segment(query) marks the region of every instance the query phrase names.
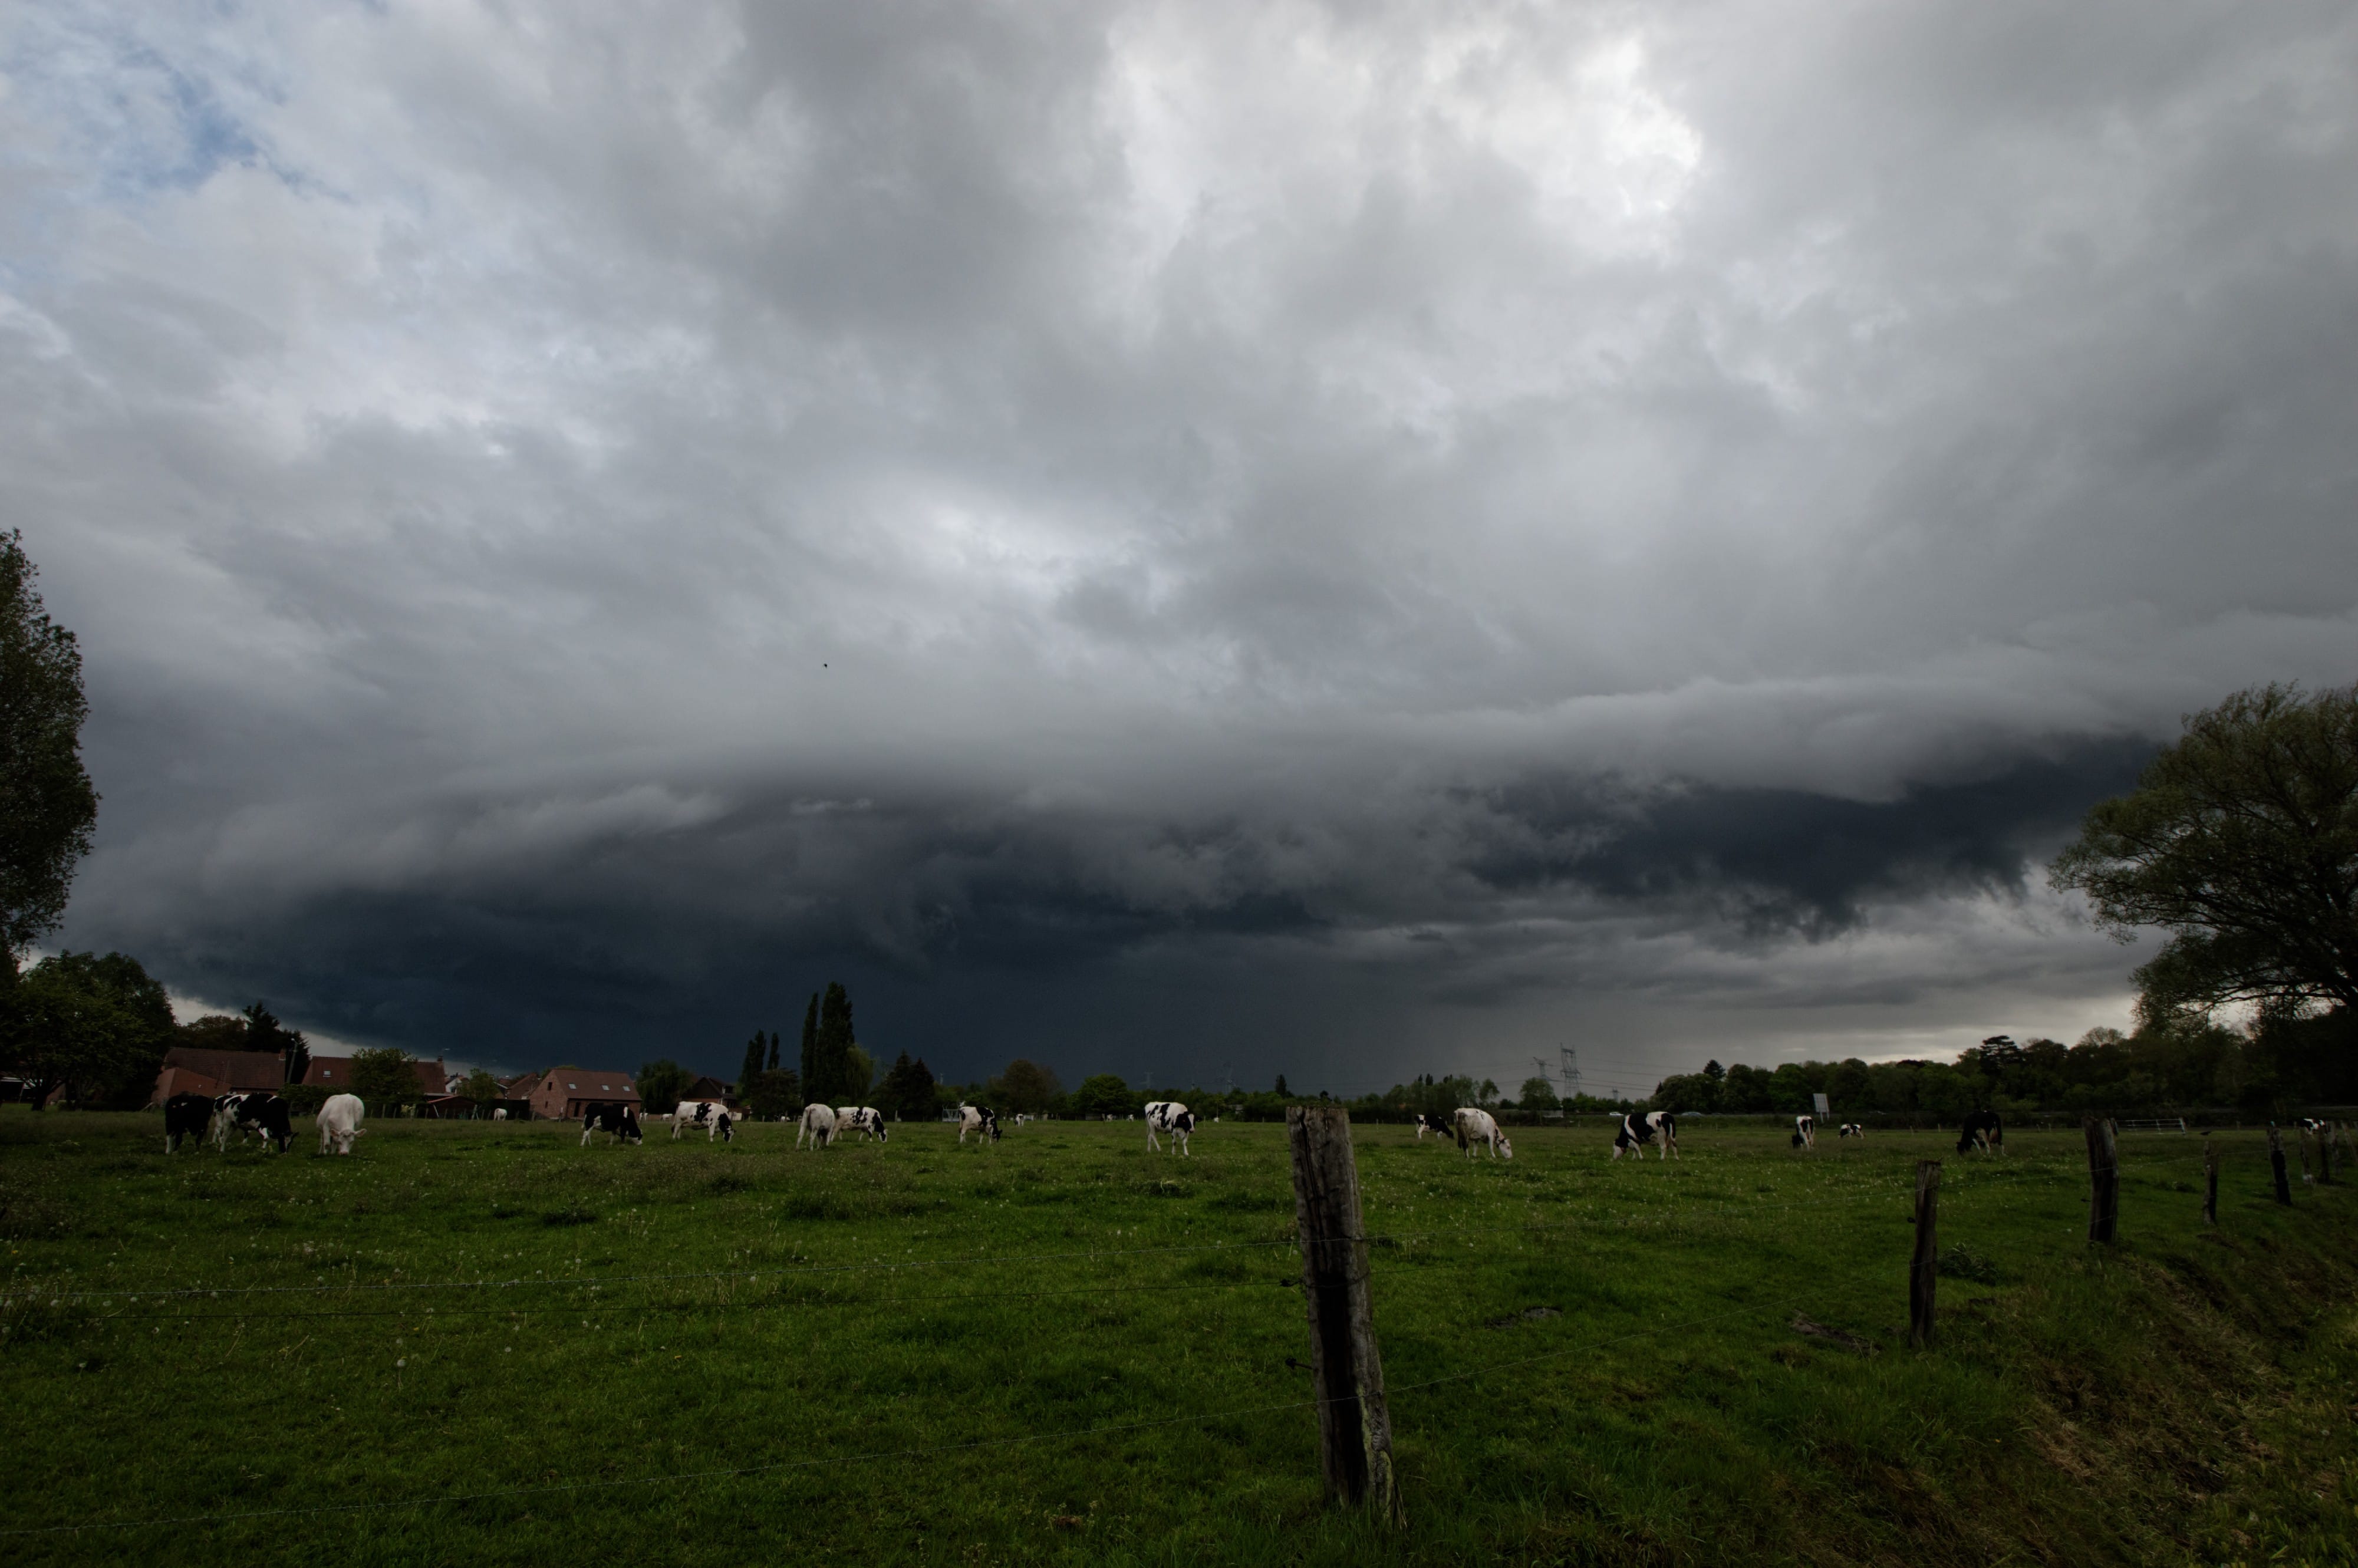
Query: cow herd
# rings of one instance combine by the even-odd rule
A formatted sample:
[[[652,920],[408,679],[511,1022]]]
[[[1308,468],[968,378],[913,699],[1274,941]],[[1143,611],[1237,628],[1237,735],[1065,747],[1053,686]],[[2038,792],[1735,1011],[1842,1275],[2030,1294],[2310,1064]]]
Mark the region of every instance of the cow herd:
[[[166,1152],[208,1140],[224,1151],[233,1139],[258,1138],[271,1151],[284,1152],[293,1140],[289,1102],[266,1090],[211,1097],[191,1093],[174,1094],[164,1105]],[[803,1109],[795,1146],[817,1151],[849,1136],[887,1143],[888,1126],[881,1112],[871,1107],[831,1108],[816,1102]],[[1420,1142],[1429,1133],[1451,1138],[1471,1161],[1486,1149],[1495,1160],[1512,1160],[1512,1143],[1491,1113],[1476,1107],[1460,1107],[1448,1122],[1419,1113],[1413,1125]],[[1663,1161],[1678,1157],[1677,1116],[1671,1111],[1622,1113],[1617,1119],[1611,1158],[1617,1162],[1626,1153],[1641,1162],[1649,1147]],[[330,1095],[316,1115],[322,1154],[348,1155],[362,1130],[364,1104],[351,1093]],[[1144,1106],[1148,1151],[1158,1152],[1166,1137],[1176,1153],[1185,1157],[1197,1119],[1183,1102],[1155,1101]],[[674,1141],[691,1129],[703,1128],[709,1141],[733,1141],[737,1113],[720,1099],[680,1100],[671,1117]],[[636,1110],[627,1103],[598,1103],[584,1111],[580,1143],[586,1147],[601,1131],[611,1143],[639,1144],[644,1141]],[[1957,1152],[2003,1153],[2003,1126],[1996,1112],[1979,1111],[1967,1116],[1958,1136]],[[988,1106],[957,1106],[958,1143],[970,1134],[993,1146],[1001,1140],[1000,1117]],[[1791,1146],[1813,1149],[1816,1119],[1806,1114],[1795,1117]],[[1842,1139],[1865,1138],[1863,1125],[1845,1122],[1838,1130]]]
[[[231,1092],[215,1098],[189,1092],[172,1095],[164,1104],[166,1152],[177,1152],[183,1145],[211,1141],[217,1152],[225,1152],[233,1139],[256,1138],[272,1152],[285,1152],[293,1141],[291,1108],[285,1097],[266,1090]],[[317,1115],[321,1153],[349,1154],[364,1110],[362,1100],[347,1092],[328,1097]]]

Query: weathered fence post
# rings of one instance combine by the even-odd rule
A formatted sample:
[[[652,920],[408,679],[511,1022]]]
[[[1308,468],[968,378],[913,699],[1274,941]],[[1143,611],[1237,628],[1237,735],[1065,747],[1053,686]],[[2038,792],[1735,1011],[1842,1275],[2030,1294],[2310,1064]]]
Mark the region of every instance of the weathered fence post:
[[[2330,1121],[2320,1121],[2318,1137],[2320,1160],[2320,1184],[2335,1184],[2334,1165],[2334,1141],[2335,1124]]]
[[[1338,1107],[1296,1105],[1287,1110],[1314,1379],[1319,1403],[1323,1471],[1327,1495],[1355,1505],[1365,1502],[1378,1519],[1399,1527],[1405,1519],[1393,1465],[1389,1417],[1369,1297],[1368,1261],[1347,1113]]]
[[[2281,1205],[2290,1206],[2291,1198],[2286,1159],[2282,1145],[2280,1129],[2272,1120],[2268,1126],[2267,1132],[2276,1201]]]
[[[2088,1240],[2108,1244],[2115,1240],[2117,1222],[2118,1176],[2115,1124],[2108,1119],[2091,1116],[2083,1120],[2091,1174]]]
[[[2207,1130],[2204,1134],[2204,1154],[2206,1183],[2202,1212],[2205,1222],[2213,1225],[2217,1224],[2217,1199],[2219,1178],[2219,1162],[2218,1144]]]
[[[1937,1198],[1942,1166],[1939,1161],[1919,1161],[1915,1195],[1915,1238],[1909,1275],[1909,1343],[1916,1347],[1930,1348],[1935,1340],[1935,1302],[1937,1283]]]

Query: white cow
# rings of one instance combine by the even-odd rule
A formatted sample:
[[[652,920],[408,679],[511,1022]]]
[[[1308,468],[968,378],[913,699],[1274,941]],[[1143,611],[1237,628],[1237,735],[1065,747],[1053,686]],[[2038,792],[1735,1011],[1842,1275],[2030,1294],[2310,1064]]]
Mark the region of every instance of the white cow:
[[[499,1120],[504,1120],[508,1119],[509,1113],[505,1107],[493,1108],[491,1119]]]
[[[857,1107],[838,1107],[835,1112],[838,1135],[848,1135],[855,1131],[860,1133],[864,1139],[872,1137],[877,1142],[888,1141],[885,1122],[880,1112],[871,1108]]]
[[[1791,1147],[1814,1149],[1814,1118],[1807,1113],[1795,1117],[1795,1130],[1791,1139]]]
[[[1494,1158],[1512,1159],[1511,1144],[1490,1114],[1477,1108],[1463,1107],[1455,1112],[1455,1133],[1457,1144],[1467,1152],[1469,1160],[1476,1158],[1475,1145],[1487,1142]]]
[[[676,1141],[687,1127],[702,1127],[707,1130],[708,1143],[716,1136],[722,1141],[733,1141],[732,1114],[724,1102],[714,1098],[679,1101],[673,1116],[672,1138]]]
[[[1864,1139],[1864,1129],[1862,1124],[1844,1123],[1839,1126],[1838,1136],[1844,1139],[1853,1138]]]
[[[962,1104],[958,1108],[960,1125],[958,1141],[962,1146],[968,1132],[974,1132],[980,1138],[994,1144],[1000,1140],[1000,1130],[997,1117],[990,1108]]]
[[[823,1104],[812,1103],[806,1106],[801,1117],[796,1143],[797,1150],[804,1147],[806,1139],[809,1140],[809,1146],[815,1150],[823,1148],[831,1141],[836,1130],[837,1119],[835,1111]]]
[[[349,1093],[339,1093],[329,1097],[323,1103],[316,1118],[320,1136],[320,1154],[330,1153],[331,1143],[336,1155],[349,1155],[354,1140],[364,1130],[360,1124],[364,1114],[364,1104],[359,1097]]]
[[[1150,1152],[1160,1148],[1156,1139],[1158,1131],[1170,1136],[1176,1150],[1184,1156],[1189,1153],[1187,1142],[1195,1124],[1195,1118],[1184,1104],[1180,1102],[1150,1102],[1144,1108]]]

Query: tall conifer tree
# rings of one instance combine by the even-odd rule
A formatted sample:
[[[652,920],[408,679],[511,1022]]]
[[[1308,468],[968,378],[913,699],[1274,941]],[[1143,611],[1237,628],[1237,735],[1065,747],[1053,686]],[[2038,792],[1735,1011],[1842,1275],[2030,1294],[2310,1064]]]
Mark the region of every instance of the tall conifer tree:
[[[799,1072],[804,1093],[812,1101],[824,1101],[817,1053],[820,997],[816,991],[810,998],[802,1027]]]

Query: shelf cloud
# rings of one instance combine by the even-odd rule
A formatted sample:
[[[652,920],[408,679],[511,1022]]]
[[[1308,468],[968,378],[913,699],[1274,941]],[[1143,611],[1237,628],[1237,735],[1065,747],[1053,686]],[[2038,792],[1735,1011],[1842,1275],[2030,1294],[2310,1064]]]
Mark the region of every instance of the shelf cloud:
[[[2043,860],[2191,711],[2255,681],[2347,682],[2358,628],[2358,19],[2340,5],[1628,6],[416,5],[29,8],[0,25],[0,500],[85,652],[101,825],[59,940],[133,952],[186,995],[248,999],[336,1037],[513,1064],[670,1056],[726,1070],[752,1028],[787,1029],[827,979],[851,985],[864,1039],[967,1077],[1030,1054],[1065,1071],[1355,1088],[1428,1069],[1506,1078],[1566,1043],[1656,1072],[1721,1059],[1922,1051],[2123,1021],[2134,960],[2045,886]]]

